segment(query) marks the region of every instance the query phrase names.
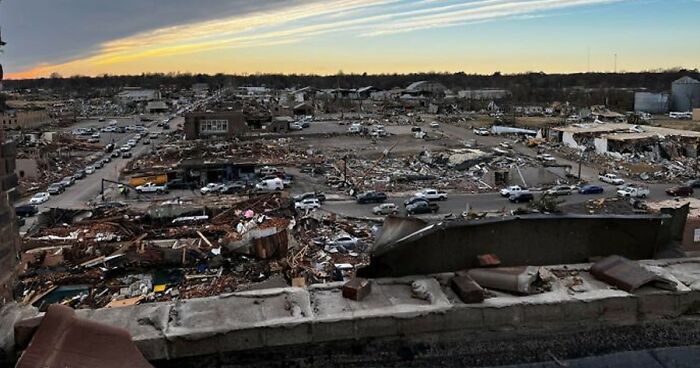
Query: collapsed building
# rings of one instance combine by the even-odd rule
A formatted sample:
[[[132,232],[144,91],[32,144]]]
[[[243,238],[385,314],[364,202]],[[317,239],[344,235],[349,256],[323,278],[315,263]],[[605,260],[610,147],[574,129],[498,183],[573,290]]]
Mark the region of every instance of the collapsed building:
[[[592,150],[601,155],[606,154],[621,157],[625,155],[639,155],[650,161],[658,161],[662,159],[674,159],[680,157],[696,158],[698,153],[698,146],[700,142],[700,132],[665,128],[659,127],[634,125],[621,123],[607,123],[603,124],[576,124],[571,126],[552,128],[550,132],[550,137],[570,148],[581,150]]]

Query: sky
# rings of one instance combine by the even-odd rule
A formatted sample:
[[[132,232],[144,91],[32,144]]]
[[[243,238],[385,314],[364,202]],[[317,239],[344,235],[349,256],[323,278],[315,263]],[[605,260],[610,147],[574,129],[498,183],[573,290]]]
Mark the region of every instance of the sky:
[[[637,71],[681,67],[692,69],[700,67],[700,0],[279,0],[0,0],[0,24],[6,45],[0,57],[8,79],[44,77],[56,72],[62,76],[167,72],[254,74],[259,73],[297,73],[314,74],[357,73],[462,72],[485,74],[536,71],[559,73],[594,71]]]

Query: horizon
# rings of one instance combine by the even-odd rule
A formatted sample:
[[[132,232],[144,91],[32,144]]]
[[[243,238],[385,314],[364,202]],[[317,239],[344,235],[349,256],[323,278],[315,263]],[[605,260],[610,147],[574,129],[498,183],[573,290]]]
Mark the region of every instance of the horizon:
[[[499,72],[505,75],[534,73],[563,74],[622,72],[633,73],[664,69],[697,69],[700,63],[700,48],[688,46],[688,40],[700,30],[692,15],[700,12],[700,0],[661,0],[526,0],[522,1],[488,0],[461,1],[403,0],[350,0],[312,1],[290,0],[236,1],[213,0],[205,4],[193,4],[183,0],[175,0],[164,6],[156,1],[131,0],[87,6],[73,2],[58,4],[41,0],[0,3],[0,20],[6,45],[3,56],[8,81],[48,77],[53,73],[68,76],[132,75],[164,73],[247,75],[260,74],[333,76],[341,71],[349,75],[413,74],[434,73],[489,75]],[[18,17],[17,14],[30,14],[34,17]]]

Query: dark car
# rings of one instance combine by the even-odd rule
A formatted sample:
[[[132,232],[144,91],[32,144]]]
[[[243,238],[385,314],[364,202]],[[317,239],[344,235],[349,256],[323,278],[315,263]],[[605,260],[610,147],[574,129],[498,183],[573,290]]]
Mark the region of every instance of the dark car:
[[[303,128],[308,128],[310,127],[310,123],[307,121],[300,123],[300,126]]]
[[[293,197],[294,201],[298,202],[302,201],[306,199],[314,198],[318,199],[320,203],[321,203],[325,202],[326,198],[325,194],[324,193],[316,192],[308,192]]]
[[[382,203],[387,200],[387,196],[385,193],[381,192],[368,191],[357,196],[357,204],[376,203]]]
[[[665,190],[668,195],[670,195],[674,197],[685,196],[692,196],[694,192],[693,188],[688,186],[676,186],[674,187],[668,188]]]
[[[116,158],[120,157],[121,153],[119,150],[116,150],[112,152],[111,155],[112,158]]]
[[[110,153],[114,150],[115,146],[113,143],[110,143],[106,145],[104,149],[106,153]]]
[[[404,205],[406,206],[417,203],[418,202],[428,202],[425,198],[417,197],[413,197],[409,199],[405,201],[404,200]]]
[[[189,190],[193,189],[197,187],[197,184],[193,182],[189,182],[178,178],[179,179],[174,179],[170,181],[166,184],[166,188],[176,190],[181,189],[189,189]]]
[[[75,180],[79,180],[85,178],[86,176],[85,171],[81,169],[77,171],[76,172],[73,176],[73,177]]]
[[[521,193],[516,193],[512,195],[509,197],[509,201],[513,203],[525,203],[534,200],[534,197],[532,193],[528,192],[519,192]]]
[[[424,201],[419,201],[406,206],[406,210],[409,215],[419,214],[436,213],[439,211],[439,206],[435,203]]]
[[[233,194],[238,193],[245,190],[247,185],[243,182],[233,182],[231,183],[227,183],[223,185],[219,191],[222,194]]]
[[[132,156],[131,152],[130,152],[126,151],[128,152],[123,152],[122,154],[122,158],[131,158]]]
[[[700,188],[700,179],[696,179],[688,181],[686,185],[689,187],[694,188]]]
[[[586,185],[579,188],[579,193],[582,194],[599,194],[604,192],[604,190],[601,186],[593,185]]]
[[[62,184],[58,183],[53,183],[47,188],[47,192],[52,195],[56,195],[64,192],[65,191],[65,187]]]
[[[170,129],[170,125],[167,123],[165,123],[162,127],[163,130],[168,130]]]
[[[24,205],[16,207],[15,208],[15,212],[18,217],[27,217],[35,215],[38,213],[38,209],[36,206],[32,205]]]

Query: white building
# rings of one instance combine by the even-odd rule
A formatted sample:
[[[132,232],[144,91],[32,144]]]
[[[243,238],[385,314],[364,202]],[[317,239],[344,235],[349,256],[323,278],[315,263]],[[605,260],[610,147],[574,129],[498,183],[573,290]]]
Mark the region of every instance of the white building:
[[[125,88],[122,92],[118,93],[116,97],[123,104],[128,104],[142,102],[147,102],[161,99],[161,95],[160,91],[151,89],[129,88]]]

